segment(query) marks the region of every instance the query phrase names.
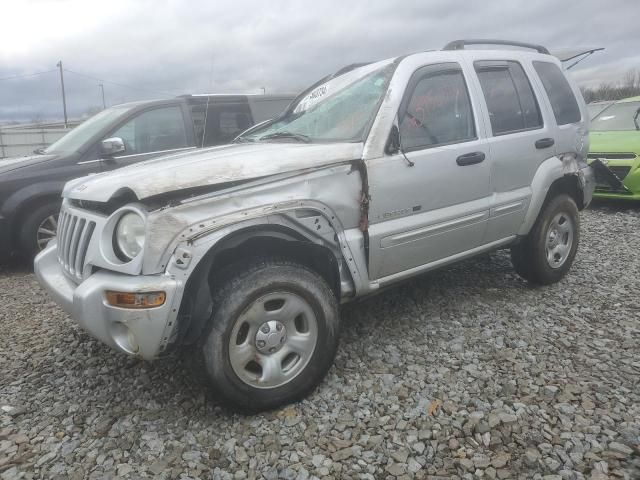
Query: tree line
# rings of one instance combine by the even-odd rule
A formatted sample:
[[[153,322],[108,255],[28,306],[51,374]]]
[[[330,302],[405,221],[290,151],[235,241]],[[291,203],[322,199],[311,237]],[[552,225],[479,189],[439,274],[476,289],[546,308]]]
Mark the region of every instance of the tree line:
[[[603,101],[618,100],[635,96],[640,96],[640,69],[629,70],[622,79],[618,83],[608,82],[603,82],[596,87],[581,87],[582,94],[587,103],[598,101]]]

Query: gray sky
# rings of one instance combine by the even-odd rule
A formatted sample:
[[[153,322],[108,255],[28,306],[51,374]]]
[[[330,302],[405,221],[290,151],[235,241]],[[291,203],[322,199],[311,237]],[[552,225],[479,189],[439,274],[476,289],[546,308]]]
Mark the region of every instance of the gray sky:
[[[348,63],[375,60],[421,50],[441,48],[448,41],[459,38],[504,38],[539,43],[549,47],[602,46],[607,50],[593,56],[571,71],[582,86],[620,79],[628,69],[640,68],[640,0],[501,0],[495,1],[427,0],[403,1],[383,0],[271,1],[159,0],[0,0],[2,23],[0,30],[0,78],[54,70],[59,59],[63,61],[69,113],[72,118],[101,103],[98,81],[76,73],[103,79],[108,106],[126,101],[209,91],[217,93],[259,93],[263,85],[268,92],[294,92]],[[59,77],[56,71],[26,78],[0,80],[0,121],[62,118]]]

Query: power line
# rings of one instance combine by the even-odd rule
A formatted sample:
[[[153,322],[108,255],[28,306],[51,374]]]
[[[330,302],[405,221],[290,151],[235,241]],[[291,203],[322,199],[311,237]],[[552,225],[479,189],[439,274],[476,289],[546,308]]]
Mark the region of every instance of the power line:
[[[108,83],[122,87],[150,93],[159,94],[165,96],[175,96],[176,94],[171,92],[151,90],[149,89],[137,87],[108,80],[103,79],[86,74],[71,70],[65,68],[64,70],[67,72],[94,80],[100,82],[104,83]]]
[[[57,71],[57,69],[51,69],[53,70],[41,71],[43,72],[38,72],[27,74],[23,74],[0,78],[0,81],[14,79],[18,78],[22,78],[40,75]]]

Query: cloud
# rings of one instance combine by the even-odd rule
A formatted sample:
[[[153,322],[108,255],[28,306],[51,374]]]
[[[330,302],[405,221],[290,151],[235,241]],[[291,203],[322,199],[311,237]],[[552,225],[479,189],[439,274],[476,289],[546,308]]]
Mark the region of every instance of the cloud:
[[[0,30],[0,78],[53,69],[59,59],[64,62],[69,112],[73,118],[102,103],[97,81],[71,72],[76,72],[103,79],[108,104],[192,92],[259,92],[263,86],[270,92],[294,92],[348,63],[380,59],[405,53],[439,48],[452,39],[477,37],[514,39],[544,44],[550,47],[605,46],[607,50],[585,61],[571,72],[580,83],[591,84],[618,78],[631,68],[640,68],[638,55],[640,3],[635,0],[609,0],[605,9],[599,0],[568,1],[560,5],[555,1],[520,2],[510,1],[475,2],[442,0],[391,2],[387,0],[329,0],[321,2],[273,0],[267,3],[254,0],[221,1],[195,0],[184,2],[167,0],[111,1],[70,0],[13,0],[3,7],[3,26]],[[0,120],[28,120],[35,117],[61,118],[60,77],[54,72],[21,79],[0,81]]]

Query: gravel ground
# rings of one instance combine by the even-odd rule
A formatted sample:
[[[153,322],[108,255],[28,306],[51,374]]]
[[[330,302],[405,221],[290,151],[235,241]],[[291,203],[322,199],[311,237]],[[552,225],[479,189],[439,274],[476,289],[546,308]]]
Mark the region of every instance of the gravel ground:
[[[177,354],[149,364],[114,353],[82,332],[39,288],[33,274],[14,267],[0,271],[0,327],[0,478],[262,478],[271,479],[344,478],[376,479],[381,478],[522,478],[569,479],[640,478],[640,207],[600,206],[583,213],[583,239],[576,264],[567,279],[555,286],[533,289],[515,275],[504,251],[428,275],[343,310],[343,339],[335,364],[324,383],[305,401],[278,411],[250,417],[235,415],[212,404]]]

